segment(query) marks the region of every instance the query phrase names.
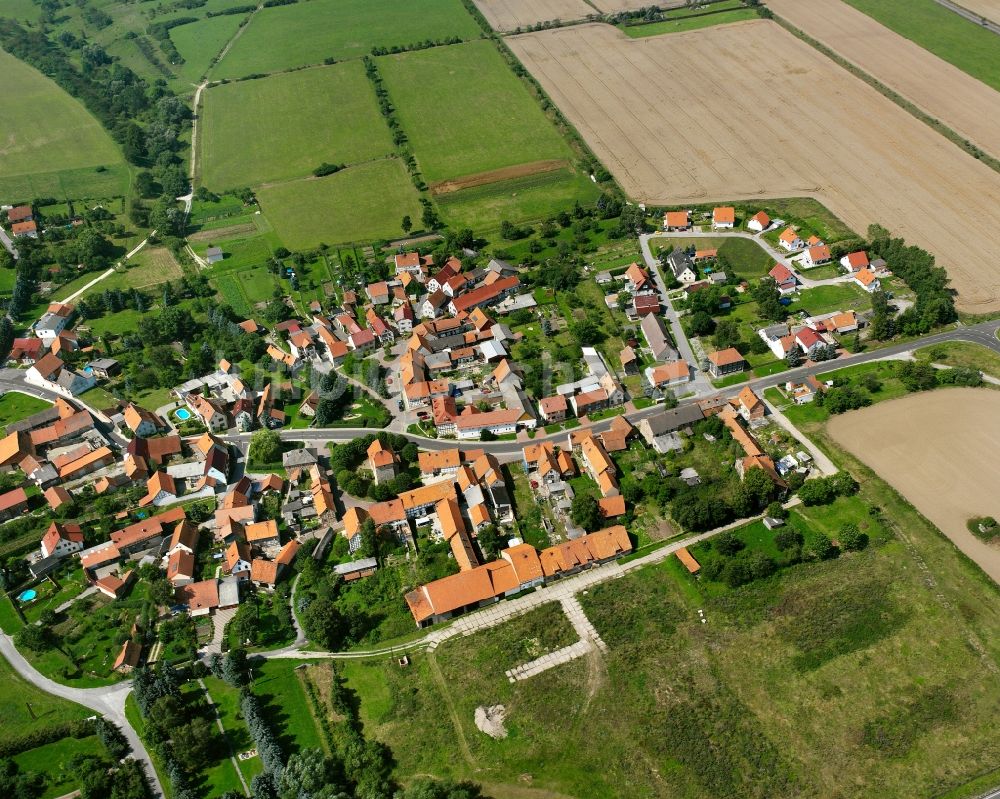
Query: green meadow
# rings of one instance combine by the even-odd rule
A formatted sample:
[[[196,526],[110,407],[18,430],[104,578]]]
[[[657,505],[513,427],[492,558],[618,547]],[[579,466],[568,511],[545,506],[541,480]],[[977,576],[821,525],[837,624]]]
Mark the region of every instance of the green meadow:
[[[203,97],[204,140],[200,155],[204,184],[215,191],[307,176],[323,162],[353,164],[386,155],[393,150],[388,128],[378,111],[373,90],[359,61],[326,67],[320,67],[213,87]]]
[[[223,15],[172,28],[169,36],[186,63],[176,67],[181,77],[193,83],[197,83],[210,67],[212,59],[218,56],[229,40],[236,34],[240,22],[246,15]]]
[[[332,244],[392,237],[403,234],[400,225],[403,215],[409,215],[418,225],[422,209],[414,189],[401,162],[395,159],[385,159],[353,167],[321,179],[309,179],[279,184],[261,189],[257,192],[261,206],[282,242],[290,249],[306,249],[322,243]]]
[[[32,199],[39,196],[52,196],[62,199],[123,194],[128,187],[128,171],[118,147],[94,117],[76,100],[39,72],[5,52],[0,50],[0,69],[7,87],[17,87],[17,102],[0,102],[0,201],[8,202]]]
[[[415,0],[403,4],[387,0],[313,0],[292,5],[263,9],[255,14],[247,29],[211,74],[214,79],[237,78],[256,73],[267,73],[320,63],[330,57],[339,61],[364,56],[374,47],[408,46],[424,41],[455,37],[466,39],[480,36],[479,28],[459,0]]]
[[[513,73],[490,41],[475,42],[379,58],[378,65],[425,179],[430,183],[541,161],[572,159],[572,151],[521,82]]]

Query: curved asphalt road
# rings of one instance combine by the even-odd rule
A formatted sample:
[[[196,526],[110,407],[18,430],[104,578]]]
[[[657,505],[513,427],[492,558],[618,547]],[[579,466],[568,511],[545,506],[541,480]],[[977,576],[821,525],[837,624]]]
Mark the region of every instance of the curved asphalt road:
[[[132,689],[131,680],[107,687],[84,689],[59,684],[38,672],[17,650],[10,636],[0,633],[0,652],[8,661],[19,675],[35,686],[51,694],[84,706],[107,718],[119,726],[132,748],[132,754],[143,766],[155,797],[163,797],[163,791],[149,755],[137,733],[130,725],[125,715],[125,701]]]

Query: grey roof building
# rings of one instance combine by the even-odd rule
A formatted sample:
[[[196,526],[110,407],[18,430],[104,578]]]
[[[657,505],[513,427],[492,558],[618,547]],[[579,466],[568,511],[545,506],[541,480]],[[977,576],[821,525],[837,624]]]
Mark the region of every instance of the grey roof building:
[[[671,343],[665,326],[661,317],[655,314],[649,314],[644,316],[640,325],[642,332],[655,360],[659,361],[668,360],[677,360],[678,354]]]

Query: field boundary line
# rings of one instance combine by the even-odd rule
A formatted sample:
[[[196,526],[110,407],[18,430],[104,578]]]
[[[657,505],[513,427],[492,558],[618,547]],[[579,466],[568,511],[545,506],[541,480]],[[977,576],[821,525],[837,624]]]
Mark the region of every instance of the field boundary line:
[[[985,151],[896,91],[827,45],[809,35],[781,16],[772,12],[773,20],[784,29],[810,46],[880,93],[912,116],[925,124],[972,157],[988,166],[996,172],[1000,172],[1000,160]]]

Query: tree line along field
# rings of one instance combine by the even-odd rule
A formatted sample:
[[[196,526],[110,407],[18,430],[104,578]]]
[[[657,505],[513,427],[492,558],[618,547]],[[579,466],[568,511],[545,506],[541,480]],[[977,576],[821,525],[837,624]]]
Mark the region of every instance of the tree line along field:
[[[211,87],[203,96],[204,136],[199,155],[204,186],[218,192],[242,186],[252,186],[307,176],[322,163],[354,164],[389,154],[393,148],[388,128],[378,111],[373,89],[359,60]]]
[[[594,588],[578,597],[610,652],[576,660],[512,685],[503,673],[540,641],[530,614],[474,636],[451,639],[403,670],[393,661],[352,661],[341,666],[348,685],[359,693],[366,730],[392,747],[400,775],[424,774],[475,779],[499,786],[518,785],[582,799],[613,797],[720,797],[936,796],[996,767],[999,695],[996,679],[998,617],[994,591],[951,551],[945,564],[929,563],[936,585],[927,585],[920,554],[895,538],[883,538],[867,550],[830,561],[795,566],[741,588],[708,593],[672,559]],[[504,704],[508,738],[494,741],[476,729],[473,718],[476,706]],[[803,509],[809,524],[835,523],[844,510],[837,506]],[[919,531],[906,525],[913,538],[939,537],[925,522]]]
[[[997,122],[1000,118],[1000,93],[932,53],[841,0],[769,0],[768,7],[794,26],[825,45],[975,144],[995,156],[1000,156],[1000,136],[997,132]],[[1000,55],[995,68],[1000,72]]]
[[[74,198],[123,194],[128,185],[128,169],[116,144],[98,122],[82,105],[45,76],[4,51],[0,51],[0,69],[10,90],[16,87],[17,103],[10,97],[0,105],[0,201],[7,203],[41,197]]]
[[[582,25],[511,37],[506,41],[633,199],[668,206],[725,198],[738,201],[793,196],[815,197],[854,230],[865,230],[873,221],[936,255],[953,282],[961,310],[985,314],[1000,307],[1000,267],[994,255],[1000,245],[1000,210],[982,202],[982,197],[1000,195],[1000,176],[851,74],[774,23],[760,20],[665,36],[631,39],[607,25]],[[967,224],[969,209],[976,209],[982,220],[981,235],[955,243],[954,232]],[[701,75],[705,63],[713,63],[714,91],[704,92]],[[671,75],[671,80],[646,82],[645,75]]]
[[[266,73],[320,63],[329,58],[340,60],[358,58],[369,53],[373,47],[407,46],[426,40],[438,40],[453,37],[467,39],[480,36],[479,28],[458,0],[420,0],[401,4],[392,0],[311,0],[290,5],[263,9],[255,13],[247,28],[227,54],[212,71],[212,79],[237,78],[256,73]]]

